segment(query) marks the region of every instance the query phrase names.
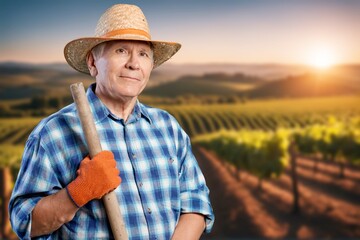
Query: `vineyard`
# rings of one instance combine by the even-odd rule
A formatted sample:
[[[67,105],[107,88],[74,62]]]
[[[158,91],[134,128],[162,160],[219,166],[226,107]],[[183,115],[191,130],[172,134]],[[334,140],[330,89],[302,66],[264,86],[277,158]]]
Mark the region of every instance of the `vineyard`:
[[[224,160],[210,151],[195,147],[196,155],[200,165],[204,172],[210,191],[210,195],[216,218],[213,232],[202,239],[210,239],[358,239],[360,235],[360,207],[359,203],[360,193],[360,169],[346,168],[347,178],[338,178],[337,168],[327,162],[320,162],[317,172],[313,171],[314,161],[305,158],[297,157],[297,167],[300,209],[297,214],[293,214],[293,202],[291,170],[287,169],[280,177],[264,181],[262,190],[258,190],[258,181],[256,177],[244,170],[240,171],[226,164]],[[240,172],[241,179],[237,176]]]
[[[34,127],[39,121],[41,119],[33,118],[22,118],[20,119],[0,119],[0,190],[0,237],[1,239],[5,238],[13,238],[14,236],[10,226],[7,208],[13,185],[15,179],[20,166],[24,145],[28,136]]]
[[[209,171],[216,171],[210,168],[216,166],[230,179],[221,179],[235,186],[243,184],[253,187],[243,191],[251,191],[259,197],[266,198],[269,183],[281,185],[287,189],[286,193],[280,189],[288,198],[285,202],[289,209],[299,210],[305,206],[302,197],[309,193],[301,181],[305,178],[309,181],[314,181],[310,173],[328,176],[322,171],[330,166],[333,178],[327,181],[331,186],[336,179],[348,182],[352,187],[342,185],[345,194],[352,190],[356,196],[360,196],[360,172],[359,168],[360,154],[360,101],[359,97],[347,97],[337,98],[318,98],[257,101],[233,104],[193,105],[169,105],[159,106],[172,114],[179,122],[191,137],[205,174],[207,178],[223,177],[219,172],[209,176]],[[0,175],[2,183],[1,189],[0,236],[7,236],[10,230],[7,221],[7,201],[20,164],[24,144],[28,136],[40,118],[23,118],[21,119],[0,119]],[[285,237],[280,234],[259,234],[254,232],[252,236],[265,237]],[[346,236],[360,236],[359,226],[354,224],[354,235],[346,234]],[[218,190],[209,189],[214,193],[224,190],[214,186]],[[303,170],[307,175],[295,175]],[[215,211],[225,206],[216,206]],[[355,216],[360,216],[360,212],[354,212]],[[219,227],[215,227],[216,231],[223,231]],[[262,195],[255,191],[262,189]],[[237,226],[242,224],[235,222],[231,222]],[[360,207],[356,203],[351,206]],[[354,199],[352,194],[348,199]],[[274,182],[276,178],[281,182]],[[200,154],[198,149],[202,149]]]
[[[208,105],[195,105],[159,106],[168,111],[178,120],[185,130],[190,136],[194,136],[214,132],[225,129],[232,130],[248,129],[249,130],[275,130],[279,128],[301,128],[309,125],[326,123],[330,117],[336,116],[337,119],[345,121],[353,117],[360,116],[360,97],[335,97],[331,98],[326,98],[288,99],[261,101],[255,101],[245,104],[230,104]]]

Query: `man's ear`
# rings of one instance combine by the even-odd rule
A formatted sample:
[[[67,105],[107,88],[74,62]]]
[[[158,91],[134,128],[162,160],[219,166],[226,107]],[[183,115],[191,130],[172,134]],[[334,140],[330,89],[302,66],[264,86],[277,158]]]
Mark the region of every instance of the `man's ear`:
[[[95,63],[95,60],[92,52],[90,51],[86,58],[87,64],[90,74],[92,77],[96,77],[96,76],[98,73]]]

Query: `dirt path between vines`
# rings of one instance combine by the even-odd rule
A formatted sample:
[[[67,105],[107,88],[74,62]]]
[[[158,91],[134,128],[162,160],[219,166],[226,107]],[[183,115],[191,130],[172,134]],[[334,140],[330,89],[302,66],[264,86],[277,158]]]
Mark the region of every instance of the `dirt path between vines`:
[[[210,195],[216,218],[215,224],[212,233],[201,238],[205,239],[292,239],[360,239],[360,171],[353,171],[349,169],[346,172],[347,177],[342,179],[337,176],[338,169],[334,166],[330,166],[322,163],[318,165],[318,171],[314,174],[313,167],[314,162],[299,157],[297,170],[299,178],[300,205],[301,213],[296,215],[291,213],[292,208],[291,179],[287,170],[279,179],[270,180],[263,182],[263,191],[257,190],[258,180],[253,176],[244,172],[240,172],[241,180],[238,179],[237,172],[224,164],[212,153],[196,146],[195,151],[200,166],[203,171],[210,190]]]

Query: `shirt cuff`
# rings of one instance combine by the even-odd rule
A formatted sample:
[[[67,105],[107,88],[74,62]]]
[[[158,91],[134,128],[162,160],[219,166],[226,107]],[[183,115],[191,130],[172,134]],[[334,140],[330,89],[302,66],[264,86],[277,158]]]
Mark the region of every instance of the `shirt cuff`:
[[[181,199],[181,213],[196,213],[201,214],[205,216],[205,220],[206,226],[204,232],[209,234],[213,226],[215,218],[213,212],[210,202],[209,202],[206,197],[206,200],[203,194],[196,193],[192,192],[182,196]]]
[[[38,202],[41,198],[42,197],[33,197],[35,198],[28,199],[23,202],[17,206],[11,211],[12,217],[10,218],[11,220],[12,227],[15,232],[20,239],[30,239],[32,222],[32,212],[34,208]]]

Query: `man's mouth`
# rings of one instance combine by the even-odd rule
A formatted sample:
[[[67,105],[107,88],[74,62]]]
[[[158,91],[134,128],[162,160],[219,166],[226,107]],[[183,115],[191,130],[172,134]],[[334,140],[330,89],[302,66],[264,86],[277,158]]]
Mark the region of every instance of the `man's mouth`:
[[[140,81],[140,79],[135,77],[127,76],[119,76],[122,78],[130,80],[139,81]]]

